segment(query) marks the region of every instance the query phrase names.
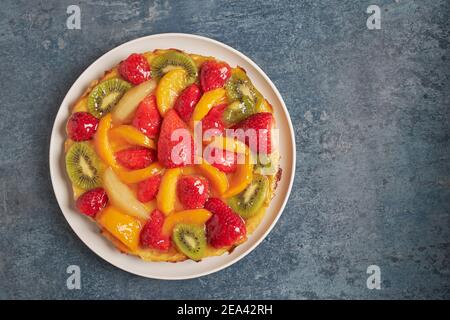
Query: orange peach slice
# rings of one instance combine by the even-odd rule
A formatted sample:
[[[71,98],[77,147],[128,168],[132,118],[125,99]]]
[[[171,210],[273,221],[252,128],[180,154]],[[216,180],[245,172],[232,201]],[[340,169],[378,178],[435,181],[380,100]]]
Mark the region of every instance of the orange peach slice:
[[[231,179],[229,188],[223,195],[224,198],[228,198],[238,194],[244,190],[251,182],[253,178],[253,164],[252,155],[248,147],[245,154],[245,163],[241,164],[238,163],[236,172],[233,175]]]
[[[125,184],[121,182],[119,178],[114,172],[111,168],[107,168],[103,175],[103,186],[108,196],[109,200],[113,206],[127,214],[135,217],[144,219],[148,219],[149,213],[145,205],[138,201],[135,196],[132,190]]]
[[[109,131],[109,136],[112,138],[125,140],[129,144],[137,145],[153,149],[156,149],[156,145],[154,141],[145,135],[136,128],[130,125],[120,125],[113,128]]]
[[[94,143],[97,153],[104,162],[109,166],[113,168],[119,168],[114,155],[113,150],[109,142],[108,133],[111,127],[112,123],[112,118],[111,114],[107,114],[100,119],[98,127],[94,137]]]
[[[152,163],[151,165],[145,168],[136,170],[115,169],[114,171],[120,179],[122,181],[127,184],[131,184],[140,182],[141,181],[145,180],[156,174],[160,173],[163,169],[163,167],[158,163]]]
[[[171,235],[173,229],[175,225],[181,223],[202,225],[207,222],[212,215],[212,213],[205,209],[194,209],[190,210],[186,210],[173,213],[167,216],[163,224],[162,233],[166,235]]]
[[[169,215],[175,209],[176,197],[176,191],[178,179],[182,172],[182,168],[175,168],[171,169],[167,169],[162,177],[159,190],[157,196],[157,205],[158,209],[162,211],[164,214]]]
[[[196,123],[194,122],[200,121],[208,114],[212,107],[223,102],[226,97],[226,90],[222,88],[209,91],[203,94],[196,106],[193,113],[191,127]]]
[[[132,250],[136,250],[139,245],[139,237],[142,227],[142,222],[141,220],[126,214],[120,211],[116,208],[112,206],[108,206],[101,212],[97,218],[97,222],[105,229],[117,239],[125,245]]]
[[[170,71],[165,74],[161,79],[156,89],[156,98],[158,109],[160,112],[161,116],[164,116],[167,111],[171,109],[181,91],[187,86],[187,72],[183,69],[178,68]]]
[[[112,118],[115,124],[120,124],[125,122],[130,121],[136,109],[141,101],[147,96],[153,92],[156,86],[156,80],[148,80],[128,90],[122,97],[114,108],[112,112]]]
[[[198,166],[199,171],[209,180],[214,188],[220,195],[224,194],[227,190],[229,186],[228,178],[227,177],[225,173],[219,170],[207,162],[206,160],[202,159],[202,161]]]

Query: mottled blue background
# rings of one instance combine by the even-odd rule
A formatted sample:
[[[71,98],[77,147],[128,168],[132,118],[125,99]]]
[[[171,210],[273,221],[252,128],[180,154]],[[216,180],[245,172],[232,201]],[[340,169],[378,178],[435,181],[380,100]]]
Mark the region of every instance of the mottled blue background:
[[[444,1],[247,1],[2,1],[0,8],[1,85],[0,90],[0,183],[0,298],[236,298],[450,298],[450,106],[449,1]],[[73,233],[60,211],[52,191],[48,165],[48,148],[52,123],[62,99],[79,74],[102,54],[127,41],[141,36],[167,32],[182,32],[208,36],[230,45],[253,59],[277,85],[291,114],[297,141],[297,175],[287,208],[269,237],[247,257],[226,270],[194,280],[169,282],[140,278],[117,269],[96,256]],[[82,290],[69,291],[66,287],[66,267],[71,264],[80,265],[82,272]],[[82,9],[81,30],[67,30],[66,25],[66,7],[77,3]],[[373,263],[381,267],[382,290],[366,289],[366,268]],[[381,30],[368,31],[366,7],[371,4],[379,5],[382,11]]]

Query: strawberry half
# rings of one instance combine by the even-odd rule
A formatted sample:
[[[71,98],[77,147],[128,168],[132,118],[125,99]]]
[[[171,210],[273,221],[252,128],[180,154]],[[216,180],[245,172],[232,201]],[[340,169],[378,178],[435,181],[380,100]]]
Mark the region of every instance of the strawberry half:
[[[116,160],[123,166],[128,169],[133,170],[141,169],[147,167],[156,160],[156,151],[152,149],[148,149],[143,147],[134,147],[122,150],[115,153]]]
[[[195,106],[200,99],[201,95],[200,89],[198,85],[194,83],[183,90],[177,99],[175,103],[173,108],[177,111],[182,120],[188,123],[191,117],[194,110]]]
[[[226,127],[223,121],[223,114],[226,108],[227,108],[227,104],[224,104],[213,107],[209,112],[202,120],[202,131],[204,136],[207,130],[212,130],[207,134],[208,138],[218,135],[223,135]]]
[[[206,223],[207,238],[209,243],[215,248],[219,248],[233,245],[240,241],[246,237],[246,230],[245,223],[242,218],[238,215],[228,206],[224,202],[217,198],[209,198],[205,205],[205,208],[214,214]]]
[[[135,85],[137,85],[151,78],[150,67],[145,57],[141,54],[133,53],[125,60],[120,63],[119,68],[119,72],[122,77],[129,82]]]
[[[137,197],[139,201],[144,202],[148,202],[154,199],[158,193],[161,180],[161,175],[158,174],[151,177],[138,183]]]
[[[174,168],[189,165],[194,163],[194,140],[187,126],[178,115],[174,109],[170,109],[166,114],[163,120],[160,134],[158,142],[158,158],[160,163],[167,168]]]
[[[170,237],[168,236],[162,235],[162,228],[164,223],[165,217],[159,210],[155,210],[151,213],[150,218],[144,226],[140,234],[140,242],[142,246],[157,249],[161,251],[167,251],[170,247]]]
[[[203,63],[201,67],[200,76],[200,81],[201,87],[204,92],[212,90],[223,87],[226,81],[230,78],[231,74],[231,69],[228,63],[211,60]]]
[[[105,207],[108,201],[108,196],[103,188],[96,188],[85,192],[77,199],[76,204],[76,208],[82,213],[88,216],[93,217],[101,210]]]
[[[256,153],[269,154],[272,152],[272,143],[271,138],[272,130],[274,123],[274,119],[271,113],[264,112],[262,113],[257,113],[240,122],[232,128],[235,129],[243,129],[245,134],[239,134],[239,131],[236,132],[236,137],[240,140],[246,143],[252,151]],[[254,138],[249,138],[253,134]]]
[[[203,177],[191,176],[183,176],[178,180],[177,187],[177,194],[180,201],[183,206],[187,209],[194,209],[203,208],[204,205],[209,195],[209,184],[207,180]]]
[[[132,124],[144,134],[149,137],[153,138],[157,136],[159,132],[162,120],[161,116],[158,110],[155,95],[149,95],[141,101],[136,111]]]
[[[237,168],[237,155],[233,152],[216,148],[214,148],[209,152],[205,152],[205,160],[212,165],[218,169],[225,173],[234,173]]]

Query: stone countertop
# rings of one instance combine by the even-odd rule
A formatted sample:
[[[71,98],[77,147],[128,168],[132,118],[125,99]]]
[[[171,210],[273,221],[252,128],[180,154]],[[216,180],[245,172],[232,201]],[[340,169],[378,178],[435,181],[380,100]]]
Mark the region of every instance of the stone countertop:
[[[450,105],[449,4],[446,0],[426,1],[252,1],[186,1],[75,1],[81,9],[81,30],[69,30],[66,26],[67,8],[73,1],[4,1],[0,9],[0,39],[3,82],[0,91],[0,170],[1,176],[0,213],[0,298],[113,298],[178,299],[191,298],[274,299],[335,298],[450,298]],[[295,129],[297,148],[296,179],[286,210],[269,236],[247,257],[223,271],[197,279],[182,281],[161,281],[142,278],[119,270],[95,255],[74,234],[62,215],[52,191],[48,165],[48,146],[54,117],[67,91],[83,70],[104,53],[125,42],[142,36],[168,32],[179,32],[203,35],[226,43],[253,59],[275,83],[285,100]],[[366,9],[371,3],[381,7],[381,30],[368,30]],[[381,271],[381,290],[369,290],[366,285],[368,265],[378,265]],[[82,290],[67,290],[68,265],[80,265]]]

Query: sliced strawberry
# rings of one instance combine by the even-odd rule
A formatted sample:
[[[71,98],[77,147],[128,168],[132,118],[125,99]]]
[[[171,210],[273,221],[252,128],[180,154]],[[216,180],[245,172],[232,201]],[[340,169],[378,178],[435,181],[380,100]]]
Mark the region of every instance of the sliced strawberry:
[[[85,192],[77,199],[76,204],[76,208],[82,213],[88,216],[93,217],[102,209],[105,207],[108,201],[108,196],[103,188],[96,188]]]
[[[157,107],[155,95],[149,95],[142,101],[140,103],[136,111],[132,124],[144,134],[149,137],[153,138],[158,135],[160,128],[162,119]]]
[[[209,184],[207,180],[203,177],[191,176],[183,176],[178,180],[177,187],[177,194],[180,201],[183,206],[187,209],[194,209],[203,208],[204,205],[209,195]]]
[[[236,135],[238,139],[246,143],[252,151],[256,153],[269,154],[272,152],[272,140],[271,133],[274,123],[274,119],[271,113],[263,112],[265,113],[257,113],[251,116],[237,124],[233,129],[243,129],[236,131]]]
[[[206,161],[218,169],[225,173],[234,173],[237,168],[237,155],[233,152],[216,148],[214,148],[208,152],[205,151],[204,155]]]
[[[180,167],[193,164],[194,162],[194,143],[193,138],[186,124],[183,122],[174,109],[170,109],[166,114],[163,120],[160,134],[158,142],[158,158],[160,163],[167,168],[171,168]]]
[[[233,245],[240,241],[246,237],[246,230],[245,223],[242,218],[238,215],[227,205],[221,200],[217,198],[209,198],[205,205],[205,208],[214,214],[206,223],[207,238],[209,243],[215,248],[219,248]]]
[[[71,115],[68,121],[66,126],[69,138],[75,141],[83,141],[91,139],[94,135],[97,129],[99,122],[99,120],[91,114],[87,112],[76,112]]]
[[[159,210],[155,210],[151,213],[150,218],[144,226],[140,234],[140,242],[143,247],[153,248],[162,251],[167,251],[170,247],[170,236],[166,236],[162,234],[162,228],[164,223],[165,217]]]
[[[186,88],[182,92],[177,99],[174,105],[174,108],[178,113],[182,120],[188,123],[191,117],[195,107],[201,96],[200,89],[198,85],[194,83]]]
[[[150,67],[145,57],[141,54],[133,53],[125,60],[120,63],[119,68],[119,72],[122,77],[129,82],[135,85],[137,85],[145,81],[150,79],[151,75],[150,71]]]
[[[218,106],[213,107],[209,112],[202,120],[202,131],[204,136],[209,138],[213,136],[219,135],[223,135],[226,127],[222,117],[224,112],[227,107],[226,103]]]
[[[204,92],[223,87],[226,81],[230,78],[231,74],[231,68],[227,63],[210,60],[212,61],[207,61],[202,64],[200,74],[200,81],[201,87]]]
[[[148,166],[156,160],[156,151],[152,149],[148,149],[143,147],[133,147],[126,149],[122,150],[115,153],[115,157],[120,164],[126,168],[132,170],[140,169],[144,168]]]
[[[138,183],[137,197],[139,201],[144,202],[148,202],[154,199],[158,193],[161,180],[161,175],[157,174],[149,178]]]

